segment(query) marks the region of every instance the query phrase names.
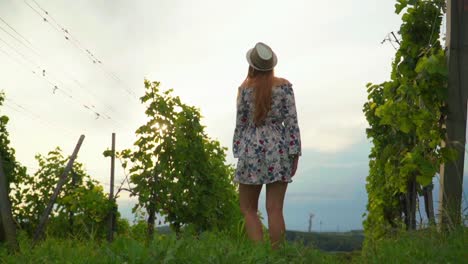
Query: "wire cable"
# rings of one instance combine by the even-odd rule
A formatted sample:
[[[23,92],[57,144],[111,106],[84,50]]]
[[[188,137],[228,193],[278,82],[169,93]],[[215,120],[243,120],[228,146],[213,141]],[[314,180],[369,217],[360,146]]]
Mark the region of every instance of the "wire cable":
[[[76,99],[70,94],[65,91],[55,83],[50,80],[45,76],[43,75],[41,79],[42,79],[48,83],[52,88],[52,93],[54,94],[58,91],[60,92],[66,97],[77,102],[81,105],[86,109],[90,111],[95,115],[96,119],[98,119],[102,116],[104,116],[102,114],[96,111],[91,107],[86,104],[81,103],[81,102]],[[16,62],[21,66],[29,68],[30,67],[26,66],[22,63],[15,59],[12,60]],[[0,49],[1,52],[5,54],[10,58],[12,58],[11,56],[2,49]],[[30,69],[33,74],[39,77],[37,72],[32,69]]]
[[[9,97],[5,97],[5,104],[4,106],[33,120],[37,121],[45,127],[50,128],[54,130],[60,130],[64,133],[69,136],[75,136],[73,132],[73,131],[70,130],[52,123],[44,119],[40,116],[32,111],[27,109],[27,108],[17,103],[10,98]]]
[[[21,34],[17,31],[8,23],[1,17],[0,16],[0,21],[1,21],[5,24],[13,31],[18,35],[25,41],[30,45],[32,46],[32,43]]]
[[[43,19],[43,21],[47,23],[52,27],[58,32],[64,36],[66,40],[67,40],[94,64],[97,64],[102,71],[111,79],[120,84],[121,88],[138,102],[139,100],[135,93],[125,85],[123,81],[115,74],[108,70],[104,67],[102,61],[95,56],[91,51],[83,46],[80,41],[71,34],[69,30],[62,25],[44,8],[35,0],[31,0],[40,10],[40,11],[29,4],[27,0],[22,0],[25,4]],[[39,11],[43,12],[47,17],[43,16]],[[50,20],[46,18],[50,18]],[[54,24],[50,22],[54,22]]]
[[[33,51],[33,52],[37,54],[37,52],[27,45],[20,39],[15,36],[2,27],[0,25],[0,30],[4,32],[8,35],[14,39],[19,43],[28,49]]]
[[[90,89],[86,87],[79,82],[73,77],[65,71],[62,71],[63,74],[77,86],[81,89],[86,90],[86,92],[90,94],[93,99],[97,101],[100,101],[94,92]],[[32,51],[36,55],[40,58],[44,60],[44,57],[35,50],[34,47],[30,41],[28,40],[12,26],[3,19],[0,16],[0,20],[8,26],[14,32],[28,43],[29,43],[31,47],[26,46],[28,45],[22,44],[26,47]],[[111,107],[110,108],[107,104],[100,102],[104,107],[107,111],[116,113],[115,112]],[[112,118],[109,114],[105,113],[102,114],[108,119],[112,119]],[[46,75],[46,70],[45,67],[38,66],[38,67],[43,68],[43,75]],[[71,89],[67,89],[67,86],[63,85],[63,82],[61,87],[65,87],[68,91],[72,91]],[[18,41],[18,39],[12,35],[10,33],[9,35],[14,38]],[[50,71],[47,71],[47,72],[50,76]],[[117,121],[120,125],[122,125],[121,123]]]
[[[11,49],[22,58],[34,66],[31,72],[36,75],[40,74],[37,72],[41,72],[43,78],[47,82],[53,87],[53,95],[58,90],[70,99],[75,99],[71,94],[72,90],[68,88],[60,81],[59,82],[57,77],[55,82],[54,82],[47,78],[46,79],[46,70],[42,67],[33,61],[25,55],[16,49],[0,37],[0,41],[2,42]],[[122,123],[112,119],[108,114],[99,112],[100,111],[95,110],[95,107],[92,103],[91,105],[82,103],[83,107],[94,113],[97,119],[101,117],[106,119],[111,120],[120,126],[125,127]],[[24,67],[31,68],[27,65],[19,61],[13,57],[3,50],[0,51],[8,56],[8,57]],[[64,86],[68,92],[62,89]],[[47,75],[51,75],[48,71]],[[75,83],[79,83],[76,81],[75,79]]]

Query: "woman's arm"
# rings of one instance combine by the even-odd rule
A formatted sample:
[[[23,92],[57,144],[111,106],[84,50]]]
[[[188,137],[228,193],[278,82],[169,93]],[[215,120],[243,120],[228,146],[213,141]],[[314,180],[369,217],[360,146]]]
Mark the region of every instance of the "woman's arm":
[[[234,158],[238,158],[239,156],[239,148],[241,140],[242,129],[244,126],[247,120],[247,118],[245,110],[245,105],[243,101],[243,94],[242,89],[243,88],[239,87],[237,96],[236,109],[236,122],[233,139],[233,152]]]
[[[285,97],[283,109],[285,120],[284,118],[284,123],[286,131],[286,142],[288,146],[288,155],[293,156],[301,156],[301,141],[300,130],[298,125],[298,121],[295,100],[294,92],[290,83],[287,87],[285,90]]]

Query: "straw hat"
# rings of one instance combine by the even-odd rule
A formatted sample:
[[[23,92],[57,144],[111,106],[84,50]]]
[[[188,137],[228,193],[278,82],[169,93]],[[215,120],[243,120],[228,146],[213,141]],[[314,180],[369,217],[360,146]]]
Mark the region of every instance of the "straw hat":
[[[257,70],[262,71],[267,71],[273,69],[277,63],[277,56],[269,46],[262,42],[258,42],[255,47],[249,50],[246,55],[247,60],[250,66]]]

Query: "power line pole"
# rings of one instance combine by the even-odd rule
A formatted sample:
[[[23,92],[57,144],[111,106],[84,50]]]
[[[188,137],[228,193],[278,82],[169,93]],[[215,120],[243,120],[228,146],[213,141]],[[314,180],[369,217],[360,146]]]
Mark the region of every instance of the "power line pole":
[[[445,142],[443,142],[443,146],[448,146],[454,148],[458,154],[457,160],[442,165],[440,170],[441,182],[440,180],[441,189],[439,199],[441,203],[439,214],[439,221],[443,229],[461,224],[461,206],[463,175],[466,134],[468,79],[468,0],[447,0],[447,31],[446,46],[448,50],[448,66],[449,70],[448,89],[448,96],[447,101],[448,113],[445,123],[447,133]]]
[[[309,218],[309,223],[308,232],[310,233],[312,230],[312,222],[315,215],[312,213],[310,213]]]

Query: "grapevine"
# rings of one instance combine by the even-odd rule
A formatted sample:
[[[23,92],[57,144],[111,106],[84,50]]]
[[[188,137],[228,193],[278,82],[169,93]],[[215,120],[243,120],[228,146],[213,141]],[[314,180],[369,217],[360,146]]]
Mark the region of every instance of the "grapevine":
[[[369,171],[366,187],[368,193],[367,216],[363,224],[368,238],[378,238],[400,227],[414,228],[415,223],[407,219],[414,219],[414,212],[406,206],[415,200],[415,192],[426,186],[430,186],[442,163],[447,160],[454,158],[454,151],[441,145],[445,133],[443,122],[445,114],[445,103],[448,73],[445,52],[441,44],[440,31],[442,19],[445,9],[445,0],[398,0],[395,6],[397,14],[401,14],[403,22],[399,31],[401,40],[392,65],[391,79],[383,84],[367,84],[368,99],[363,108],[369,127],[366,132],[373,144],[369,157]]]

